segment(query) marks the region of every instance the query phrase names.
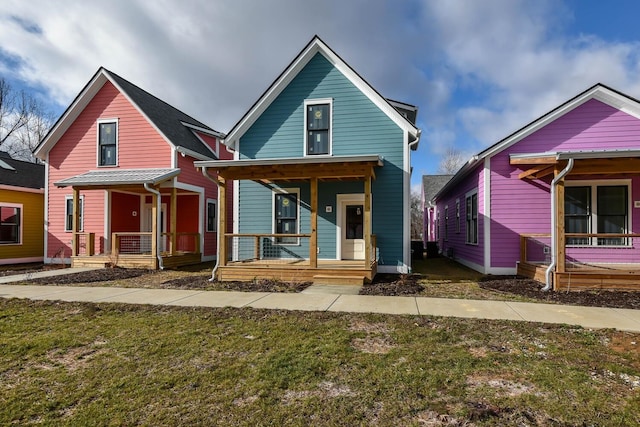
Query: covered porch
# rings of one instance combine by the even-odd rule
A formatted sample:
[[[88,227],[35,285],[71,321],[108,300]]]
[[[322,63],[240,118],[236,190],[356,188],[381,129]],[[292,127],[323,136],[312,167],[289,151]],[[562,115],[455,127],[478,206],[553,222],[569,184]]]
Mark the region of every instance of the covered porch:
[[[384,164],[378,155],[368,156],[346,156],[269,159],[247,159],[231,161],[196,162],[196,166],[202,168],[204,172],[217,183],[221,200],[225,197],[228,183],[235,180],[248,180],[266,185],[288,183],[307,183],[310,189],[308,202],[309,228],[298,233],[225,233],[220,235],[219,264],[216,271],[216,279],[220,281],[249,280],[265,278],[289,281],[309,281],[326,284],[360,284],[373,279],[377,271],[377,246],[376,237],[372,232],[371,190],[376,168]],[[319,258],[318,240],[319,182],[359,181],[363,183],[362,208],[362,220],[360,232],[362,236],[363,249],[356,259],[344,259],[338,253],[333,259]],[[224,210],[219,210],[217,230],[225,230],[227,220]],[[271,221],[267,212],[270,208],[263,212],[263,221]],[[295,247],[283,245],[285,241],[289,243],[295,242]],[[340,228],[335,222],[331,226],[335,230]],[[237,215],[243,216],[241,208]],[[306,254],[300,250],[309,250]]]
[[[640,204],[636,195],[639,188],[640,166],[640,150],[617,150],[613,151],[586,151],[511,155],[511,165],[522,165],[524,170],[519,175],[519,179],[549,181],[550,195],[551,226],[548,233],[524,233],[520,235],[520,257],[517,267],[517,274],[546,283],[548,287],[558,291],[596,289],[640,290],[640,231],[637,227]]]
[[[199,198],[198,194],[176,188],[174,179],[179,175],[181,169],[142,169],[134,170],[114,169],[87,172],[55,183],[57,187],[72,187],[73,195],[69,201],[72,207],[67,222],[72,236],[71,247],[71,266],[76,267],[99,267],[112,266],[149,269],[172,268],[201,262],[201,236],[197,229],[179,233],[178,220],[181,195]],[[83,206],[83,192],[103,191],[105,195],[104,224],[104,231],[87,231],[87,226],[82,227],[83,223],[90,221],[91,210]],[[192,214],[197,225],[199,213],[197,209]]]

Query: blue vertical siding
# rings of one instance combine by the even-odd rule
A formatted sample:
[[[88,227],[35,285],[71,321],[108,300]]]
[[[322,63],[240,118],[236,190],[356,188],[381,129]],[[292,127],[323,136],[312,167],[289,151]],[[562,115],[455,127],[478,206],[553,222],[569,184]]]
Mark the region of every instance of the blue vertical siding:
[[[401,265],[403,261],[403,156],[404,150],[403,131],[365,95],[320,54],[317,54],[271,104],[242,137],[239,146],[240,158],[257,158],[303,157],[304,153],[304,101],[309,99],[332,98],[333,104],[332,154],[336,156],[375,154],[384,157],[384,166],[376,169],[376,178],[372,186],[372,228],[377,237],[381,265]],[[336,259],[336,194],[363,193],[364,186],[361,181],[336,182],[320,182],[318,193],[318,245],[320,249],[319,259]],[[242,181],[239,185],[239,233],[271,233],[273,212],[272,201],[272,190],[254,182]],[[309,183],[299,184],[283,183],[284,188],[300,187],[301,191],[301,233],[309,233]],[[302,256],[308,257],[308,248],[300,246]],[[331,214],[325,211],[326,206],[333,206]]]

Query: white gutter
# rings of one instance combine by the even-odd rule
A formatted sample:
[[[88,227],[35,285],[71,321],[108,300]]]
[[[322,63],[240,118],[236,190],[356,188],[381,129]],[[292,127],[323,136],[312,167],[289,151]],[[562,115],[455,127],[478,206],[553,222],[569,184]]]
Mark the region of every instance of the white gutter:
[[[213,268],[211,278],[208,280],[211,282],[215,281],[215,275],[219,266],[219,252],[221,241],[221,235],[226,230],[220,231],[220,220],[221,204],[224,203],[226,209],[226,199],[221,203],[219,195],[219,183],[208,175],[206,172],[206,167],[201,167],[202,174],[216,185],[217,189],[217,202],[216,204],[217,208],[216,219],[218,223],[216,228],[217,232],[216,260]]]
[[[551,262],[545,273],[545,286],[540,290],[545,291],[550,290],[552,286],[551,275],[556,266],[557,262],[556,256],[557,250],[557,237],[556,233],[557,217],[557,209],[555,197],[556,195],[556,185],[572,170],[574,163],[574,159],[569,157],[567,166],[555,177],[551,183],[551,253],[552,255]]]
[[[161,239],[162,237],[159,229],[161,222],[161,193],[157,190],[150,187],[148,183],[144,183],[144,188],[148,191],[156,195],[156,230],[156,247],[157,257],[159,264],[160,271],[164,269],[162,258],[160,251],[161,245]]]
[[[409,147],[411,151],[415,145],[416,147],[417,145],[420,141],[421,135],[421,131],[419,128],[415,139],[413,142],[409,143]]]

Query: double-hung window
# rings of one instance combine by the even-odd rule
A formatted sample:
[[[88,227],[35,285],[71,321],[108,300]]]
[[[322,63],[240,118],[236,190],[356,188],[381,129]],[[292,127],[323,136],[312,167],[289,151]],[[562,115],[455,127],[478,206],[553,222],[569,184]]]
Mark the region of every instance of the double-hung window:
[[[117,153],[118,131],[118,122],[115,120],[98,121],[98,166],[115,166],[117,163]]]
[[[460,200],[458,199],[456,199],[456,233],[460,233],[461,226],[460,221],[461,223],[460,210]]]
[[[207,221],[206,230],[208,232],[216,232],[217,228],[217,223],[216,219],[217,211],[217,201],[213,199],[207,199],[207,208],[206,217]]]
[[[73,196],[65,196],[65,231],[69,232],[73,231]],[[83,231],[83,196],[80,196],[78,201],[79,217],[78,231]]]
[[[331,155],[331,149],[332,104],[330,99],[325,100],[315,100],[305,101],[305,125],[306,129],[305,136],[305,155],[309,156],[314,155]]]
[[[0,205],[0,244],[15,244],[21,242],[21,205]]]
[[[449,220],[448,213],[448,206],[445,206],[444,213],[444,240],[447,241],[448,241],[448,218]]]
[[[471,244],[478,244],[478,204],[477,193],[466,195],[466,243]]]
[[[565,187],[565,233],[625,234],[629,228],[629,185],[625,183],[624,185],[574,185]],[[628,244],[628,240],[623,237],[613,237],[609,238],[603,237],[594,238],[584,237],[569,237],[565,240],[567,245],[578,246],[623,246]]]
[[[274,234],[298,234],[299,230],[299,196],[297,192],[278,192],[274,194]],[[296,237],[276,237],[276,243],[283,244],[298,244],[300,240]]]

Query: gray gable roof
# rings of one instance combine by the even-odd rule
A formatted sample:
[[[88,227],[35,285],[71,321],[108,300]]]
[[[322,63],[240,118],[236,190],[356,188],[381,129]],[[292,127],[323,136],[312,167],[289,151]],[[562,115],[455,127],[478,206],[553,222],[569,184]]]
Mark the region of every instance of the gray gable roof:
[[[186,123],[201,128],[206,131],[217,134],[219,133],[208,126],[186,114],[135,85],[114,73],[108,70],[104,69],[109,75],[126,94],[145,114],[162,133],[177,147],[183,147],[189,150],[210,158],[215,159],[214,153],[188,128],[182,123]]]
[[[422,180],[423,197],[425,202],[430,202],[434,197],[450,180],[454,175],[448,174],[446,175],[423,175]]]
[[[7,152],[0,152],[0,185],[4,185],[35,189],[43,189],[45,182],[45,169],[44,165],[13,159]]]
[[[132,185],[151,184],[155,185],[172,178],[176,176],[180,173],[180,169],[165,169],[151,168],[149,169],[106,169],[89,171],[83,174],[64,179],[55,183],[57,187],[77,186],[93,186],[97,187],[119,185]]]

